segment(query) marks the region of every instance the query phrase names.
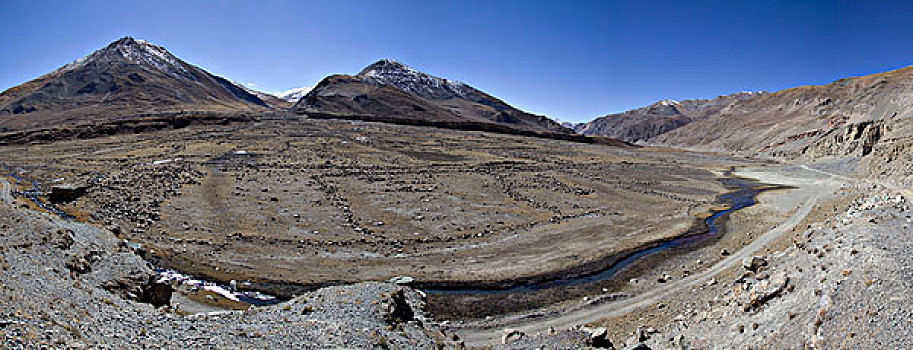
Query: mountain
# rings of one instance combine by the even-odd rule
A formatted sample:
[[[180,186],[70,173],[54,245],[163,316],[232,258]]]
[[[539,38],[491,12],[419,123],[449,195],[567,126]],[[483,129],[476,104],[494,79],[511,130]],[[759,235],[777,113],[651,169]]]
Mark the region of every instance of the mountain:
[[[278,98],[291,103],[296,103],[309,92],[314,88],[312,87],[300,87],[281,92],[276,95]]]
[[[367,67],[356,75],[334,75],[326,78],[296,104],[296,109],[303,113],[313,114],[317,113],[341,116],[355,116],[399,122],[459,125],[473,124],[503,127],[530,132],[540,132],[569,134],[573,132],[547,117],[524,112],[509,105],[503,101],[463,83],[434,76],[418,71],[396,61],[381,60]]]
[[[185,110],[225,111],[260,110],[269,107],[263,100],[239,86],[179,59],[160,46],[141,40],[124,37],[89,55],[38,78],[0,93],[0,127],[7,129],[35,128],[75,124],[154,113],[178,112]]]
[[[574,127],[576,132],[587,135],[596,135],[605,136],[631,142],[644,141],[695,121],[700,120],[723,110],[735,103],[765,94],[758,92],[743,92],[734,94],[717,97],[713,99],[696,99],[680,101],[666,100],[657,102],[649,106],[620,113],[603,116],[586,123],[579,124]]]
[[[913,161],[913,66],[893,71],[852,78],[841,79],[826,85],[797,87],[740,101],[699,120],[651,139],[651,143],[702,150],[724,151],[749,156],[773,157],[785,160],[801,159],[816,162],[833,162],[847,171],[898,181],[913,174],[910,165]]]
[[[292,106],[295,101],[291,103],[285,99],[273,94],[257,90],[247,86],[245,84],[237,82],[232,82],[236,85],[242,88],[249,93],[259,98],[270,107],[278,109],[281,108],[288,108]]]
[[[574,130],[581,125],[586,124],[584,123],[571,122],[563,121],[558,121],[556,120],[560,125],[564,127],[569,129]]]

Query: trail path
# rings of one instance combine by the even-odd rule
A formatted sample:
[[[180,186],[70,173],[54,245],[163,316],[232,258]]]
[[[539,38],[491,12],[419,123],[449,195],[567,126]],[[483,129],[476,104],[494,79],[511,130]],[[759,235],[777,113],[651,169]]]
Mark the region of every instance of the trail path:
[[[8,181],[4,179],[0,179],[0,200],[7,204],[12,204],[11,187]]]

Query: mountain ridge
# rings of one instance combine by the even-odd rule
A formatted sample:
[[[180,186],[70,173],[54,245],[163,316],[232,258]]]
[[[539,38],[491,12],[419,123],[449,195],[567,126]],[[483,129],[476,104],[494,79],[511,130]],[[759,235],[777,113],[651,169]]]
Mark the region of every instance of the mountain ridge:
[[[574,128],[576,132],[587,135],[597,135],[615,138],[630,142],[636,142],[645,141],[695,121],[700,120],[727,107],[733,103],[765,94],[764,92],[741,92],[733,94],[720,96],[710,99],[692,99],[680,101],[665,99],[644,107],[596,118],[588,122],[576,124]]]
[[[463,83],[449,80],[418,71],[397,61],[382,59],[368,66],[355,75],[332,75],[324,79],[297,103],[295,107],[300,113],[325,113],[339,115],[365,115],[394,120],[417,122],[471,123],[496,124],[526,131],[537,132],[571,134],[571,130],[544,116],[524,112],[488,94]]]
[[[179,59],[161,46],[127,36],[51,72],[0,93],[0,127],[13,130],[37,127],[46,127],[99,121],[144,113],[192,110],[231,111],[246,110],[264,110],[270,108],[262,99],[226,79],[213,74]]]

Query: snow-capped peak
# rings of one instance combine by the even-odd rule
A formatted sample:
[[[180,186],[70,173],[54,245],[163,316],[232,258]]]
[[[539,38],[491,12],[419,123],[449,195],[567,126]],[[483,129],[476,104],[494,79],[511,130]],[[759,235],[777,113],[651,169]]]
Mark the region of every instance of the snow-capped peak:
[[[254,88],[257,84],[249,83],[244,83],[237,81],[232,81],[233,84],[239,87],[249,93],[261,99],[261,100],[266,99],[271,97],[276,99],[277,95],[270,93],[261,91]]]
[[[666,99],[662,100],[658,103],[664,106],[678,105],[679,103],[678,101],[669,99]]]
[[[297,102],[309,92],[314,88],[306,86],[307,87],[301,87],[292,89],[275,94],[275,96],[283,100],[294,103]]]
[[[128,63],[153,67],[167,74],[174,75],[178,75],[187,78],[193,79],[193,75],[189,71],[188,66],[162,47],[143,40],[136,40],[129,36],[120,39],[110,44],[106,47],[96,51],[89,55],[79,59],[59,69],[58,71],[66,71],[78,68],[89,62],[106,59],[115,59],[119,58],[128,62]]]
[[[400,62],[394,60],[382,59],[367,67],[358,74],[359,77],[368,81],[374,84],[383,85],[392,85],[404,91],[428,97],[445,97],[455,95],[463,97],[468,93],[471,92],[469,87],[461,82],[455,81],[451,81],[418,71]]]

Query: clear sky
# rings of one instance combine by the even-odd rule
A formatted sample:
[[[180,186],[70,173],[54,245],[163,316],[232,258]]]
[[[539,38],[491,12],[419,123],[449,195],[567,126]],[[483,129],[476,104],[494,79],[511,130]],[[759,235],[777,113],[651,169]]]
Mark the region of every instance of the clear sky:
[[[534,1],[254,1],[1,1],[0,9],[0,89],[6,89],[42,75],[126,35],[160,44],[182,59],[235,81],[256,84],[257,90],[274,91],[313,85],[330,73],[355,73],[378,58],[393,58],[428,73],[469,83],[522,109],[567,121],[585,121],[604,114],[638,107],[663,99],[707,98],[745,90],[777,90],[800,85],[825,83],[844,77],[889,70],[913,64],[913,4],[897,1]]]

